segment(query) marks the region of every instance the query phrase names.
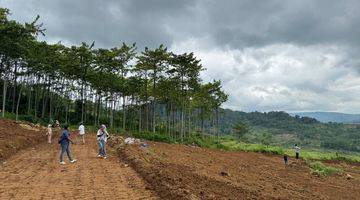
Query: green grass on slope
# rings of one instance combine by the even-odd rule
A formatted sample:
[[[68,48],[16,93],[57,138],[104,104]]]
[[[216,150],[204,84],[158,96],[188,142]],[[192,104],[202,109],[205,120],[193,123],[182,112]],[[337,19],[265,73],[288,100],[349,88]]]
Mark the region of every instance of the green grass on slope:
[[[326,166],[322,163],[319,161],[307,161],[306,163],[310,168],[313,174],[316,174],[322,176],[326,176],[336,174],[340,175],[344,172],[343,171],[342,169],[330,166]]]

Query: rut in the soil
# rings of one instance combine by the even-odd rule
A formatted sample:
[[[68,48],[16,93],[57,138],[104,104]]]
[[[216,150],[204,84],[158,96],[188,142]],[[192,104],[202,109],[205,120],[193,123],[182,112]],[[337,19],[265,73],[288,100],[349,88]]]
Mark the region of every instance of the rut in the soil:
[[[92,141],[84,145],[73,145],[72,148],[73,153],[78,160],[75,164],[71,164],[67,161],[66,165],[59,165],[59,148],[57,144],[50,145],[46,144],[40,145],[21,152],[7,160],[0,166],[0,181],[3,185],[0,188],[0,199],[103,199],[158,199],[152,191],[148,190],[144,181],[129,167],[127,167],[116,157],[111,156],[105,160],[96,157],[96,148],[95,138],[88,138]]]

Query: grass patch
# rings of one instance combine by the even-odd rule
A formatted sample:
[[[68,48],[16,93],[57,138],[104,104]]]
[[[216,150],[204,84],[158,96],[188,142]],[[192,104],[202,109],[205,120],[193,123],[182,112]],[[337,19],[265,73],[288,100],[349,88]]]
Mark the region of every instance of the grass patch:
[[[300,154],[300,157],[305,159],[314,160],[333,161],[342,161],[350,163],[359,163],[360,161],[360,155],[357,153],[356,153],[336,152],[332,151],[310,150],[302,150]],[[293,154],[293,150],[289,149],[285,151],[287,152],[286,153],[290,155]]]
[[[259,144],[253,144],[245,143],[234,141],[222,141],[217,147],[225,150],[236,151],[256,152],[264,153],[281,155],[284,154],[284,149],[280,147],[275,146],[271,146]]]
[[[327,166],[322,163],[319,161],[306,161],[307,164],[310,168],[313,174],[315,174],[321,176],[327,176],[335,174],[340,175],[344,172],[343,171],[341,168],[331,167],[333,166]]]

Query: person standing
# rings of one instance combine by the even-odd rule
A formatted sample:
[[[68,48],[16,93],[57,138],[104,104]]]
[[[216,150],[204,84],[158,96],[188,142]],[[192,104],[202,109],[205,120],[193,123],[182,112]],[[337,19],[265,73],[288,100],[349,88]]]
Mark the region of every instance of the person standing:
[[[83,122],[81,122],[79,128],[78,127],[79,133],[80,138],[81,136],[82,142],[84,145],[85,143],[85,125],[84,127]]]
[[[47,132],[46,136],[47,134],[48,143],[51,144],[52,142],[51,143],[52,137],[52,125],[50,124],[49,123],[47,128]]]
[[[60,138],[58,143],[61,145],[60,163],[61,165],[65,164],[64,160],[63,159],[64,153],[66,152],[69,159],[71,163],[77,162],[76,161],[76,159],[73,159],[71,154],[70,147],[70,143],[74,143],[73,142],[70,138],[70,134],[68,129],[68,125],[64,125],[64,129],[62,134]]]
[[[294,146],[294,150],[296,155],[296,159],[299,159],[300,149],[301,149],[296,143]]]
[[[283,157],[285,166],[287,166],[288,162],[288,155],[286,154],[285,153]]]
[[[106,149],[106,145],[107,139],[109,136],[108,131],[107,133],[106,127],[105,125],[101,125],[99,130],[97,132],[97,139],[99,147],[99,152],[98,157],[103,157],[105,159],[107,158]]]
[[[58,120],[55,120],[55,122],[53,126],[54,128],[55,134],[59,134],[60,135],[61,134],[61,130],[60,123]]]

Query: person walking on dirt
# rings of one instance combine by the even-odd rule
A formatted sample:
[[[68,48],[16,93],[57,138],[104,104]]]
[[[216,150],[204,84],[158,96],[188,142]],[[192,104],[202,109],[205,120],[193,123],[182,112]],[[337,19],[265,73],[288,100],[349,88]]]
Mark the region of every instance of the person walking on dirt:
[[[66,152],[69,159],[71,163],[77,162],[76,161],[76,159],[73,159],[71,155],[70,147],[70,143],[74,143],[73,142],[70,138],[70,134],[68,129],[68,125],[64,125],[64,129],[62,134],[59,140],[59,144],[61,145],[60,164],[65,164],[65,162],[63,160],[64,153]]]
[[[285,153],[283,157],[285,166],[287,166],[288,162],[288,155],[286,154]]]
[[[301,148],[296,144],[295,143],[294,150],[296,155],[296,159],[299,159],[300,150]]]
[[[79,133],[80,138],[81,136],[82,142],[84,145],[85,143],[85,125],[84,127],[83,122],[81,122],[79,128],[78,127]]]
[[[106,149],[106,145],[107,139],[109,136],[109,134],[107,132],[106,127],[105,125],[101,125],[100,129],[97,132],[97,139],[99,147],[99,152],[98,157],[103,157],[105,159],[107,158]]]
[[[47,131],[46,136],[47,134],[48,143],[51,144],[52,136],[52,125],[50,124],[48,124]]]

